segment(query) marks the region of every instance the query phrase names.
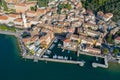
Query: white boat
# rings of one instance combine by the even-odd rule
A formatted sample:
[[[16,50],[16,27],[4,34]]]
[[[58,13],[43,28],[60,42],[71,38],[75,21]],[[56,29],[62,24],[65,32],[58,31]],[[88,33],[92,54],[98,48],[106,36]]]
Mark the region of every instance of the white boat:
[[[58,43],[58,47],[61,47],[63,45],[59,44]]]
[[[98,57],[96,57],[96,61],[98,61]]]
[[[53,59],[56,59],[57,57],[57,55],[55,55],[54,54]]]
[[[40,54],[38,53],[35,55],[40,56]]]
[[[56,39],[55,38],[54,43],[57,43],[58,41],[58,39]]]
[[[72,57],[70,57],[70,60],[72,60]]]
[[[53,49],[53,48],[55,45],[56,44],[52,44],[52,46],[48,49]]]
[[[48,54],[51,54],[51,51],[49,50],[48,49],[46,53]]]
[[[64,49],[61,51],[64,52]]]
[[[63,59],[63,56],[58,56],[58,59]]]
[[[43,54],[43,58],[48,58],[50,56],[44,55]]]
[[[65,56],[64,59],[67,60],[68,60],[68,57]]]

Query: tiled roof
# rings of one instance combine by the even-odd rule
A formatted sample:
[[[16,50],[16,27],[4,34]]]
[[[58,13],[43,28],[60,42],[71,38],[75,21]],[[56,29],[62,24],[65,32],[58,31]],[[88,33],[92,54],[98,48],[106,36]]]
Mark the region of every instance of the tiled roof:
[[[114,17],[113,16],[113,14],[111,13],[107,13],[103,16],[106,18]]]
[[[9,18],[6,16],[0,16],[0,20],[7,20]]]
[[[65,39],[64,42],[70,42],[70,39]]]
[[[116,37],[118,38],[115,38],[115,40],[120,40],[120,37]]]
[[[20,18],[15,19],[16,22],[20,22],[24,21]]]
[[[21,4],[16,4],[16,6],[21,6],[25,7],[27,5],[24,3],[19,3]]]
[[[16,17],[21,15],[18,14],[8,14],[9,17],[17,18]]]
[[[105,14],[101,11],[100,11],[96,13],[100,16],[103,16]]]

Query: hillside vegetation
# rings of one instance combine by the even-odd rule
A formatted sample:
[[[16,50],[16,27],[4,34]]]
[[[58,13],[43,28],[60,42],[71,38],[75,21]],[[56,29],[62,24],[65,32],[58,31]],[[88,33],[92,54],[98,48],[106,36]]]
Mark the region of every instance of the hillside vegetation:
[[[116,21],[120,18],[120,0],[82,0],[83,5],[86,9],[90,9],[94,11],[96,13],[98,11],[103,11],[105,13],[110,12],[114,14],[114,17],[112,18],[115,22]]]

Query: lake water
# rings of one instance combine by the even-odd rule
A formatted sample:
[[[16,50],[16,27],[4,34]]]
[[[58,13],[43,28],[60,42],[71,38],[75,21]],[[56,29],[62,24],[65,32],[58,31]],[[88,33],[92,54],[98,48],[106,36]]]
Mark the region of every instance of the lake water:
[[[77,65],[71,64],[56,63],[52,62],[47,62],[47,64],[43,61],[39,61],[38,63],[34,63],[33,60],[28,60],[22,59],[19,53],[19,49],[17,47],[17,42],[15,38],[16,37],[4,35],[0,35],[0,80],[120,80],[120,64],[110,63],[109,62],[109,67],[108,69],[98,68],[92,68],[90,64],[93,59],[93,57],[85,56],[82,55],[85,60],[87,61],[84,67],[81,67]]]

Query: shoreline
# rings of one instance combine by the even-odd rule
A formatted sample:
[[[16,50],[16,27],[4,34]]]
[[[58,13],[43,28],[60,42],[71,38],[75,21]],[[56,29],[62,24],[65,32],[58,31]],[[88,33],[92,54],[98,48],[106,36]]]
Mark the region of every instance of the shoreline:
[[[72,74],[67,76],[72,76],[72,79],[69,78],[70,80],[74,80],[75,78],[79,79],[88,80],[89,78],[85,78],[84,75],[89,75],[89,77],[91,77],[92,80],[95,80],[101,77],[104,77],[105,75],[103,73],[111,75],[110,78],[110,79],[111,80],[114,78],[114,79],[118,80],[119,78],[119,73],[120,73],[119,69],[120,65],[118,64],[119,65],[113,64],[111,64],[109,68],[106,69],[102,68],[93,68],[89,63],[88,56],[84,56],[86,57],[84,58],[88,60],[87,64],[84,65],[86,66],[81,67],[78,65],[74,64],[62,63],[47,61],[48,62],[44,61],[38,61],[38,63],[33,62],[33,60],[25,59],[22,58],[18,55],[16,54],[19,54],[18,51],[14,53],[14,50],[11,50],[10,55],[9,52],[10,48],[5,54],[2,55],[5,57],[1,58],[2,63],[3,61],[2,65],[7,65],[3,59],[6,59],[7,62],[9,60],[11,64],[9,65],[13,67],[1,66],[3,70],[1,71],[6,74],[7,73],[9,72],[10,73],[9,76],[10,79],[10,80],[14,79],[13,80],[18,78],[18,76],[23,78],[25,77],[23,76],[27,74],[26,79],[32,80],[29,74],[30,73],[34,72],[35,71],[36,71],[34,75],[30,74],[33,76],[31,77],[36,77],[37,79],[41,79],[48,80],[48,78],[45,78],[44,75],[46,75],[47,72],[51,72],[49,73],[48,74],[53,77],[51,78],[52,80],[54,77],[55,76],[60,75],[64,77],[66,77],[64,74],[70,74],[68,73]],[[5,36],[10,38],[6,41],[8,41],[10,42],[8,44],[5,45],[9,46],[11,45],[8,45],[10,43],[10,44],[12,43],[13,44],[15,40],[14,39],[13,37]],[[16,44],[16,42],[11,49],[16,49],[16,46],[14,46]],[[98,78],[94,78],[95,73],[100,75],[96,77]],[[5,58],[6,55],[10,56],[7,59],[7,57]],[[8,80],[3,77],[2,79],[4,80]],[[17,74],[16,75],[16,70],[19,73]],[[5,40],[4,36],[1,35],[4,39]],[[7,68],[11,71],[9,71],[5,68]],[[37,77],[35,76],[40,76],[41,74],[41,77]],[[116,74],[118,77],[115,77]],[[13,77],[11,78],[10,78],[11,76]],[[79,76],[81,75],[82,77]],[[59,79],[60,80],[63,78]],[[100,78],[103,79],[105,78]],[[10,39],[11,39],[10,41],[9,40]],[[11,40],[13,39],[13,41]],[[92,75],[91,73],[92,71]],[[112,77],[113,77],[112,79],[111,78]],[[21,78],[19,79],[21,80]],[[65,78],[67,79],[69,79],[67,78]],[[2,45],[1,46],[2,48]],[[4,49],[5,51],[5,48]],[[11,73],[12,71],[12,74]],[[51,74],[52,73],[54,74]],[[59,74],[56,74],[57,73]],[[55,80],[56,78],[54,79]]]
[[[26,57],[26,55],[24,55],[26,53],[26,51],[24,51],[25,49],[23,49],[23,46],[20,46],[23,45],[19,39],[19,36],[16,36],[15,32],[14,34],[9,34],[7,33],[8,34],[0,33],[0,34],[8,35],[8,36],[14,36],[17,42],[17,45],[20,52],[20,55],[22,58],[25,58],[25,59],[33,59],[36,63],[38,60],[42,60],[42,61],[50,61],[50,62],[62,62],[62,63],[68,63],[71,64],[71,63],[74,64],[75,63],[75,64],[79,64],[80,66],[83,66],[85,62],[82,61],[79,61],[79,62],[78,61],[73,61],[73,62],[71,61],[70,60],[66,61],[66,60],[60,60],[60,59],[48,59],[48,58],[41,58],[41,57],[37,58],[37,60],[35,58]],[[95,63],[97,67],[102,67],[102,68],[106,68],[107,67],[101,66],[100,66],[105,64]],[[83,54],[83,55],[91,56],[91,54]],[[96,56],[96,57],[100,57],[100,56],[96,56],[95,54],[94,56]],[[6,31],[3,31],[3,32],[6,32]],[[80,54],[82,54],[81,52]],[[106,64],[105,65],[106,66]],[[93,56],[93,55],[92,55]],[[103,58],[103,57],[102,57]],[[94,63],[94,62],[93,62]],[[115,62],[114,62],[115,63]],[[116,62],[117,63],[117,62]],[[108,66],[108,65],[107,65]],[[93,67],[94,67],[94,66]],[[107,68],[108,68],[108,67]]]

